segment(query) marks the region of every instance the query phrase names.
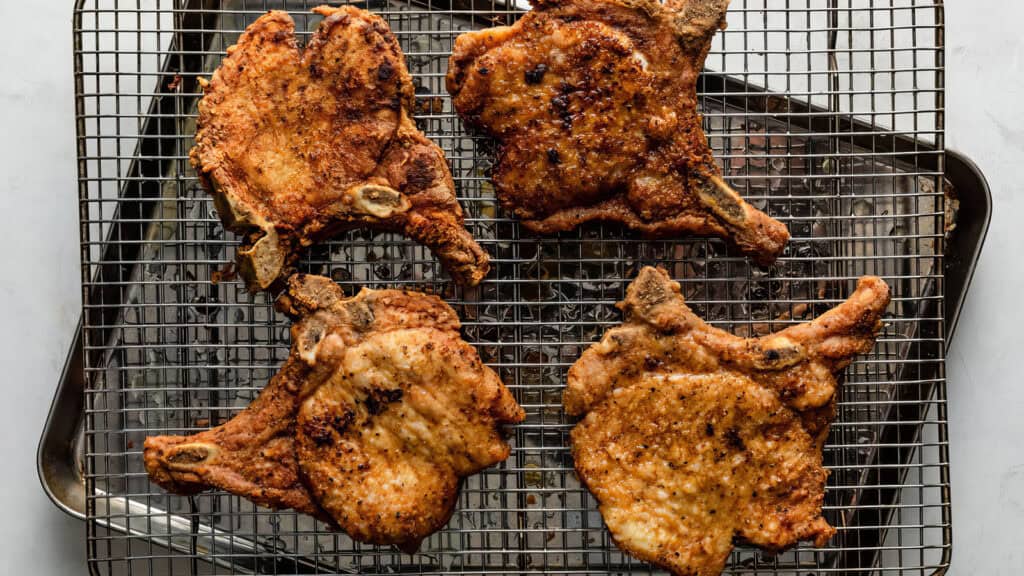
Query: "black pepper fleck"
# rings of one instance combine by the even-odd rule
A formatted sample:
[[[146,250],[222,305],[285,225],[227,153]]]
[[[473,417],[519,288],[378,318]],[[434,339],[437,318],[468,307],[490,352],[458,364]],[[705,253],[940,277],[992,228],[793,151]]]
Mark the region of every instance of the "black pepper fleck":
[[[524,75],[526,83],[531,85],[538,84],[542,81],[544,75],[547,70],[547,66],[542,63],[535,66],[533,69],[525,71]]]

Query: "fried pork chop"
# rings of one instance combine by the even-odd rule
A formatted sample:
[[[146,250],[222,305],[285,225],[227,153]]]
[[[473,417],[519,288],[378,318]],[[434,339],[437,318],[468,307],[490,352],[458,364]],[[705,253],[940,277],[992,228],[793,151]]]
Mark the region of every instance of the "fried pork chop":
[[[888,286],[878,277],[864,277],[848,300],[814,320],[759,338],[742,339],[705,324],[685,304],[678,285],[663,270],[644,267],[620,304],[626,322],[608,332],[571,367],[563,400],[567,414],[584,417],[571,433],[577,474],[599,501],[601,513],[615,541],[624,550],[683,576],[719,574],[736,539],[776,552],[808,539],[823,547],[834,531],[820,514],[827,474],[821,464],[821,449],[835,412],[836,376],[856,355],[871,350],[889,299]]]
[[[649,375],[633,386],[615,389],[583,419],[571,434],[577,474],[599,501],[601,513],[617,545],[632,554],[683,575],[713,576],[720,573],[737,537],[771,550],[783,549],[801,539],[813,538],[822,546],[834,531],[820,515],[827,472],[821,467],[820,456],[796,415],[781,404],[776,394],[743,376],[710,374]]]
[[[297,46],[292,19],[285,12],[269,11],[246,29],[207,85],[198,109],[196,144],[189,155],[205,188],[211,193],[225,227],[246,235],[237,257],[240,273],[251,291],[280,287],[302,248],[351,228],[366,227],[401,232],[431,249],[458,283],[476,285],[489,271],[488,257],[463,226],[463,212],[456,199],[453,181],[442,151],[418,130],[411,118],[415,90],[397,41],[382,18],[352,7],[331,8],[323,6],[313,10],[325,17],[302,53]]]
[[[483,365],[474,349],[459,337],[459,321],[454,311],[438,298],[414,292],[364,289],[353,298],[345,298],[340,288],[326,277],[298,275],[289,278],[287,291],[278,299],[278,308],[297,319],[291,330],[293,344],[288,361],[249,408],[221,426],[189,437],[159,436],[145,439],[144,460],[151,479],[172,493],[189,494],[215,487],[271,508],[292,508],[331,522],[357,540],[414,550],[422,539],[443,526],[453,512],[460,479],[507,458],[510,449],[499,434],[499,424],[522,421],[524,413],[493,371]]]
[[[492,175],[499,201],[530,229],[544,234],[564,231],[590,220],[618,221],[650,235],[666,236],[684,233],[715,235],[725,238],[760,264],[771,263],[782,251],[789,237],[786,227],[748,204],[723,181],[697,114],[696,82],[716,30],[725,26],[726,0],[565,0],[532,0],[533,9],[513,25],[467,33],[457,37],[446,80],[456,109],[467,124],[494,137],[500,145]]]

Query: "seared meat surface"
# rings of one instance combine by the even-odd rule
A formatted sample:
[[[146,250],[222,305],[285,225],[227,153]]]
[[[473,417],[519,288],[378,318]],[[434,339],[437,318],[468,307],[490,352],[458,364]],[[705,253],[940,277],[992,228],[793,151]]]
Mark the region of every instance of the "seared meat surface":
[[[628,552],[682,575],[720,573],[736,538],[775,552],[812,539],[821,547],[835,532],[820,515],[827,474],[821,465],[821,449],[835,414],[836,377],[855,355],[871,350],[889,300],[888,286],[877,277],[862,277],[855,292],[844,302],[814,320],[759,338],[743,339],[707,325],[686,306],[678,285],[663,270],[645,267],[630,286],[621,304],[626,320],[583,353],[570,370],[563,400],[567,414],[584,417],[571,433],[577,474],[599,500],[601,512],[616,543]]]
[[[856,354],[870,351],[889,300],[889,288],[882,279],[870,276],[861,278],[856,291],[844,302],[810,322],[791,326],[778,332],[758,338],[741,338],[706,324],[687,307],[676,282],[662,269],[644,267],[628,288],[626,299],[618,305],[626,318],[623,324],[606,332],[600,341],[586,350],[570,369],[563,401],[569,415],[581,415],[593,408],[613,389],[632,385],[650,373],[674,374],[687,373],[695,374],[729,372],[739,373],[774,391],[787,406],[804,416],[816,416],[805,420],[808,432],[822,442],[833,415],[837,374],[848,365]],[[820,410],[826,411],[823,419],[816,418]]]
[[[456,199],[453,181],[442,151],[417,129],[411,118],[415,90],[397,41],[382,18],[349,6],[337,8],[320,7],[313,10],[325,17],[302,53],[297,46],[292,19],[285,12],[271,11],[248,27],[207,84],[198,110],[196,144],[189,155],[206,189],[213,195],[218,212],[226,227],[247,236],[237,255],[240,273],[251,290],[279,289],[302,248],[356,226],[398,231],[430,248],[457,282],[474,286],[489,270],[488,257],[463,227],[463,212]]]
[[[769,264],[781,253],[789,237],[785,226],[748,204],[723,181],[706,138],[697,109],[696,83],[715,32],[725,25],[726,0],[560,0],[533,0],[533,9],[513,25],[467,33],[457,37],[446,81],[456,109],[467,124],[494,137],[500,146],[492,176],[500,202],[534,232],[547,233],[569,230],[589,220],[618,221],[650,235],[665,236],[689,233],[722,236],[759,263]]]
[[[572,430],[573,452],[578,475],[600,502],[600,511],[617,545],[632,554],[683,575],[719,575],[736,537],[771,550],[786,548],[800,539],[813,538],[823,545],[834,531],[820,515],[827,474],[809,436],[794,413],[783,406],[775,394],[746,377],[734,374],[649,375],[631,387],[615,389]]]
[[[363,289],[357,296],[345,298],[340,288],[326,277],[294,275],[276,305],[297,320],[291,330],[293,344],[289,358],[261,394],[247,409],[222,426],[188,437],[162,436],[146,438],[143,460],[152,480],[171,492],[187,494],[215,487],[272,508],[293,508],[333,523],[357,540],[414,550],[422,539],[443,526],[453,512],[460,479],[507,458],[510,449],[500,435],[499,424],[521,421],[525,415],[494,372],[482,364],[475,350],[460,338],[459,321],[454,311],[438,298],[414,292]]]

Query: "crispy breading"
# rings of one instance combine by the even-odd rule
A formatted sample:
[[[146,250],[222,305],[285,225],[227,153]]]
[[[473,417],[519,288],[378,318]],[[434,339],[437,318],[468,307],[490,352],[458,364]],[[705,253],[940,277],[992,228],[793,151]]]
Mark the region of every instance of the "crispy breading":
[[[382,18],[350,6],[331,8],[323,6],[313,10],[325,17],[302,53],[297,46],[292,19],[285,12],[273,11],[258,18],[241,36],[207,84],[199,106],[196,143],[189,156],[205,187],[212,195],[225,227],[246,235],[237,257],[241,274],[251,290],[279,289],[302,249],[351,228],[366,227],[401,232],[431,248],[457,282],[474,286],[489,270],[488,257],[463,226],[463,213],[455,195],[454,183],[441,149],[425,137],[411,120],[415,90],[397,41]]]
[[[783,549],[802,539],[816,539],[822,546],[835,531],[820,515],[827,472],[822,468],[820,456],[796,415],[781,404],[776,394],[747,378],[736,374],[659,374],[648,376],[635,385],[614,390],[573,429],[571,437],[577,474],[600,502],[600,511],[617,545],[634,555],[683,575],[713,576],[720,573],[737,537],[770,550]]]
[[[570,369],[563,401],[569,415],[583,415],[613,389],[631,385],[649,373],[705,373],[734,372],[742,374],[775,391],[786,405],[800,413],[810,434],[822,443],[833,415],[837,374],[850,363],[856,354],[870,351],[889,300],[889,288],[882,279],[870,276],[861,278],[856,291],[844,302],[810,322],[794,325],[775,333],[757,338],[741,338],[706,324],[686,306],[678,283],[672,281],[664,270],[645,266],[629,286],[626,299],[618,305],[626,317],[623,324],[607,331],[599,342],[586,350]]]
[[[446,82],[456,110],[467,124],[494,137],[500,145],[492,175],[499,201],[530,229],[544,234],[564,231],[590,220],[618,221],[650,235],[669,236],[687,233],[722,236],[759,263],[770,263],[782,252],[789,236],[785,226],[747,203],[723,181],[697,114],[696,83],[715,32],[724,25],[728,0],[699,0],[659,2],[655,0],[533,0],[533,9],[513,25],[462,34],[456,39]]]
[[[889,287],[878,277],[863,277],[849,299],[815,319],[760,338],[741,338],[707,325],[686,306],[679,287],[664,270],[644,267],[628,288],[626,299],[618,305],[626,315],[623,324],[607,331],[599,342],[587,349],[570,369],[563,402],[568,414],[584,417],[571,433],[577,474],[599,500],[602,514],[616,542],[625,550],[680,574],[718,575],[726,561],[734,536],[771,551],[780,551],[808,538],[823,546],[834,531],[820,515],[827,474],[821,463],[821,450],[835,412],[837,376],[856,354],[869,352],[882,325],[881,318],[889,302]]]
[[[144,460],[151,479],[171,492],[186,494],[217,487],[272,508],[292,508],[334,523],[356,540],[415,549],[422,539],[445,524],[453,511],[460,479],[507,458],[510,449],[500,435],[499,425],[523,420],[524,414],[498,376],[481,362],[475,350],[460,338],[458,317],[441,299],[416,292],[365,289],[350,299],[329,279],[316,276],[294,275],[276,305],[294,318],[291,356],[260,395],[247,409],[220,427],[188,437],[160,436],[145,439]]]

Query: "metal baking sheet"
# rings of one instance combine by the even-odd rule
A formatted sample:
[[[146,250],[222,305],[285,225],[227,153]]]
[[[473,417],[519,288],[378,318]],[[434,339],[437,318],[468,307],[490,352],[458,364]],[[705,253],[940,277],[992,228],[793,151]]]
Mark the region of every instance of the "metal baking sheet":
[[[840,531],[824,550],[804,546],[777,556],[739,547],[726,573],[931,573],[947,565],[950,541],[943,379],[945,197],[943,193],[941,7],[930,3],[734,2],[698,87],[709,139],[729,181],[752,202],[788,224],[794,239],[776,266],[759,270],[710,239],[643,240],[615,226],[595,225],[554,237],[532,237],[498,209],[487,179],[490,143],[463,130],[442,87],[451,41],[459,32],[514,20],[520,11],[487,2],[378,2],[368,7],[387,18],[405,50],[417,83],[419,125],[446,150],[473,233],[492,255],[495,271],[479,289],[453,288],[427,250],[393,235],[358,231],[307,252],[302,269],[331,276],[349,290],[399,285],[439,293],[461,313],[466,334],[527,408],[528,420],[513,431],[513,454],[506,463],[467,480],[453,520],[414,555],[356,543],[299,514],[263,510],[237,497],[211,491],[191,498],[169,496],[148,482],[139,457],[143,437],[157,433],[189,433],[222,423],[251,400],[287,354],[287,323],[262,295],[251,296],[235,281],[210,282],[232,258],[237,238],[223,231],[186,158],[194,130],[197,77],[210,75],[241,30],[269,7],[286,7],[305,31],[318,23],[303,2],[183,2],[82,0],[75,11],[76,63],[84,279],[82,480],[90,566],[99,573],[647,573],[651,569],[614,549],[591,498],[574,478],[566,444],[571,424],[559,407],[565,371],[583,348],[620,319],[613,306],[640,265],[657,263],[668,267],[696,311],[716,325],[741,334],[755,334],[805,320],[843,299],[861,274],[880,274],[893,286],[894,298],[879,345],[849,369],[825,458],[831,474],[825,515]],[[44,477],[67,477],[70,449],[46,460]]]

